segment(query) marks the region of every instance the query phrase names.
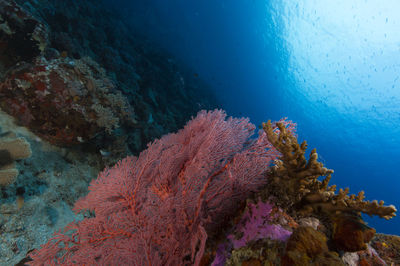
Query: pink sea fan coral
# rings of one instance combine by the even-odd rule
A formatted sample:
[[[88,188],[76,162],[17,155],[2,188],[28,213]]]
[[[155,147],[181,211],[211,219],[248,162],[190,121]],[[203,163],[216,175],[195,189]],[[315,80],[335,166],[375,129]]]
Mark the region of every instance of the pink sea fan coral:
[[[33,265],[51,264],[108,265],[176,265],[199,264],[204,251],[208,232],[217,229],[223,219],[232,216],[236,210],[238,203],[246,199],[251,193],[260,189],[266,182],[264,174],[270,164],[279,154],[267,140],[265,133],[260,132],[257,139],[253,137],[255,126],[246,119],[226,118],[225,112],[218,110],[213,111],[202,111],[181,130],[176,133],[167,135],[149,144],[147,149],[137,157],[128,157],[116,164],[113,168],[104,170],[90,185],[88,195],[77,202],[74,208],[77,212],[88,209],[95,212],[95,217],[87,218],[80,222],[73,222],[62,231],[57,233],[39,250],[32,252]]]

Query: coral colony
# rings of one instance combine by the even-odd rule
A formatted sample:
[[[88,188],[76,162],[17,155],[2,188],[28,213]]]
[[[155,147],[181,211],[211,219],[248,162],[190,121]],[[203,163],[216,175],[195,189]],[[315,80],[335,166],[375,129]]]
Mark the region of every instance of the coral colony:
[[[89,210],[93,214],[79,222],[73,222],[52,237],[49,242],[30,254],[32,260],[31,265],[53,264],[80,265],[108,264],[157,265],[206,265],[210,263],[214,265],[233,264],[250,260],[280,262],[284,265],[304,265],[314,261],[341,262],[337,251],[356,251],[365,249],[376,231],[361,221],[360,212],[389,219],[395,215],[395,206],[384,206],[382,203],[363,201],[363,193],[348,196],[348,190],[341,190],[335,195],[335,187],[327,187],[332,172],[317,161],[317,153],[313,149],[308,162],[305,158],[306,142],[299,145],[294,134],[295,125],[289,121],[283,120],[275,124],[265,123],[257,138],[252,138],[255,127],[246,119],[227,118],[223,111],[218,110],[209,112],[202,111],[181,130],[176,133],[167,135],[149,144],[147,149],[137,157],[127,157],[111,168],[103,171],[90,185],[90,193],[75,204],[75,212]],[[319,217],[322,222],[317,226],[299,226],[295,220],[301,217]],[[239,205],[248,198],[253,198],[239,217],[235,218]],[[231,224],[226,220],[239,221],[231,227],[221,231],[225,236],[216,233],[221,227]],[[260,248],[260,241],[270,248],[262,252],[255,252]],[[270,256],[274,252],[281,252],[283,256]],[[218,249],[207,241],[219,243]],[[322,182],[317,179],[321,175],[326,177]]]
[[[11,0],[1,0],[0,5],[0,104],[2,119],[7,114],[29,133],[23,138],[11,132],[1,132],[0,139],[0,214],[0,263],[18,256],[23,259],[18,265],[286,265],[380,265],[400,262],[400,240],[394,236],[379,235],[362,220],[362,213],[388,219],[395,216],[396,208],[381,201],[365,201],[363,190],[357,195],[349,194],[349,189],[338,189],[328,185],[334,171],[323,167],[314,148],[306,160],[307,142],[299,144],[295,134],[296,124],[287,119],[264,123],[259,133],[249,119],[228,117],[223,110],[201,111],[176,133],[164,134],[175,130],[200,109],[215,109],[209,94],[196,93],[198,84],[181,75],[170,59],[164,58],[148,48],[148,44],[137,45],[127,27],[113,27],[117,22],[94,1],[39,1],[25,1],[24,8]],[[106,165],[115,165],[106,168],[90,183],[89,192],[75,203],[73,211],[82,219],[71,222],[73,214],[56,225],[57,215],[67,213],[67,203],[72,205],[78,196],[85,195],[88,181]],[[87,27],[65,27],[63,32],[50,31],[66,21],[79,21],[78,16],[84,17]],[[12,201],[28,187],[29,208],[23,209],[23,196],[15,209]],[[38,152],[44,157],[56,156],[51,167],[38,164]],[[94,41],[88,44],[81,37],[91,35]],[[68,172],[73,181],[67,182],[63,172]],[[47,234],[63,227],[48,240]],[[52,150],[43,156],[43,147]],[[99,31],[106,24],[110,31]],[[140,155],[130,157],[128,150]],[[116,35],[124,37],[113,43]],[[107,156],[115,160],[108,164]],[[1,127],[9,126],[1,121]]]
[[[32,255],[35,264],[55,261],[65,263],[94,264],[100,261],[109,264],[134,262],[138,265],[179,265],[183,263],[194,263],[199,265],[205,251],[208,232],[216,230],[224,219],[233,215],[237,205],[267,183],[263,175],[273,160],[277,158],[278,153],[267,140],[266,134],[261,134],[256,138],[251,138],[255,128],[247,119],[226,118],[226,114],[221,111],[206,112],[202,111],[179,132],[167,135],[151,144],[137,157],[127,157],[111,169],[107,169],[99,175],[98,179],[91,183],[89,194],[75,205],[76,212],[86,209],[94,211],[95,216],[70,225],[62,232],[57,234],[45,245]],[[67,231],[73,231],[72,235]]]

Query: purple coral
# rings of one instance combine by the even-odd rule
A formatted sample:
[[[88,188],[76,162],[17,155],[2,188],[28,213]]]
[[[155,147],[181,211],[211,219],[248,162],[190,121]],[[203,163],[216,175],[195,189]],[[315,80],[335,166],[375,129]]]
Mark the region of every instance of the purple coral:
[[[232,241],[234,249],[240,248],[244,246],[251,241],[254,241],[259,239],[268,238],[275,240],[285,241],[291,236],[291,232],[285,229],[277,224],[273,224],[271,221],[279,217],[279,213],[272,214],[272,211],[274,206],[268,202],[259,201],[257,204],[250,203],[248,206],[248,209],[244,214],[241,220],[237,226],[235,231],[243,234],[240,239],[236,239],[234,235],[229,235],[228,238]]]
[[[246,210],[238,224],[237,224],[233,230],[234,234],[228,235],[228,242],[220,244],[217,249],[215,258],[211,266],[223,266],[230,255],[231,248],[237,249],[246,246],[249,242],[261,239],[268,238],[285,242],[290,236],[292,232],[283,228],[278,224],[274,224],[274,220],[278,219],[281,212],[273,212],[275,206],[268,202],[260,201],[256,203],[249,203]],[[236,234],[240,235],[240,239],[235,237]]]

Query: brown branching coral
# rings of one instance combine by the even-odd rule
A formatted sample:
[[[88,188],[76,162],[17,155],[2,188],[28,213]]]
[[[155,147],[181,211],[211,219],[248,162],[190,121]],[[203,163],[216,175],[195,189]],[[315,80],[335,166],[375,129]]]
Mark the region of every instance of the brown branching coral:
[[[271,143],[282,155],[275,163],[270,174],[270,184],[274,191],[275,195],[280,197],[286,204],[298,206],[301,214],[306,214],[322,212],[329,215],[336,215],[341,213],[354,212],[362,212],[371,215],[376,215],[382,218],[389,219],[395,216],[396,209],[393,205],[385,206],[383,201],[364,201],[364,192],[362,191],[357,195],[349,195],[349,189],[342,189],[336,194],[336,185],[328,186],[333,170],[325,168],[322,163],[317,161],[318,155],[315,148],[312,150],[308,162],[305,157],[305,152],[307,148],[306,140],[299,145],[296,137],[291,134],[282,123],[276,123],[279,132],[276,131],[269,120],[267,123],[263,123],[263,128],[267,135],[268,139]],[[321,176],[326,177],[321,181],[317,179]]]

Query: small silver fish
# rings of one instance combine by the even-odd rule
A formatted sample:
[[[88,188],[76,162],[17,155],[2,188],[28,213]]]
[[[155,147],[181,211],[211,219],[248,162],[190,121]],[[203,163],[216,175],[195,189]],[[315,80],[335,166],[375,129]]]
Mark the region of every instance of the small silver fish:
[[[112,154],[108,151],[101,149],[100,150],[100,154],[105,157],[111,156],[109,155]]]

